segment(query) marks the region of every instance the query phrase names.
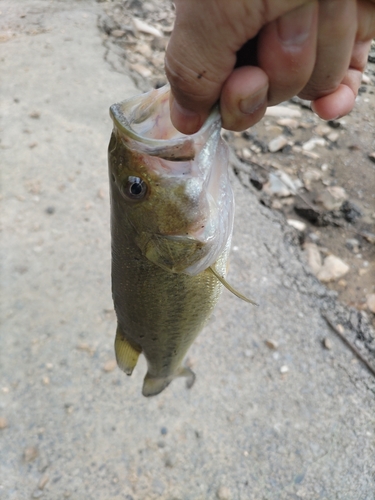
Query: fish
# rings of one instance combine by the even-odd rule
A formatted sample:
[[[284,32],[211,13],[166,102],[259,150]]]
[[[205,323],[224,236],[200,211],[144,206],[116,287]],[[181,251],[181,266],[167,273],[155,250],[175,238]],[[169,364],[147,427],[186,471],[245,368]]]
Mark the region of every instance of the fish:
[[[111,209],[112,294],[117,320],[115,351],[118,366],[128,375],[132,374],[141,353],[146,357],[147,371],[143,383],[142,394],[147,397],[159,394],[177,377],[186,377],[186,384],[190,389],[195,379],[195,373],[183,362],[188,350],[212,314],[224,286],[243,299],[252,302],[231,287],[225,279],[233,229],[234,211],[234,199],[228,173],[228,147],[221,136],[221,118],[218,110],[214,109],[199,132],[189,136],[178,132],[171,123],[169,106],[170,88],[166,86],[110,106],[113,129],[108,149],[109,176]]]

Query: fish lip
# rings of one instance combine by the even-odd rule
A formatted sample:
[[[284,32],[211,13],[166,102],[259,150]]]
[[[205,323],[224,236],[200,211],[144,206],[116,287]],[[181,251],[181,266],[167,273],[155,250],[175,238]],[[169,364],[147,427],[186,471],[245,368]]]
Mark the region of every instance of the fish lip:
[[[199,131],[191,135],[188,135],[178,132],[178,136],[170,139],[155,139],[147,137],[136,132],[132,127],[131,122],[125,114],[128,111],[131,117],[131,110],[137,108],[144,98],[144,94],[113,104],[110,108],[110,115],[114,123],[115,127],[131,141],[136,141],[143,151],[151,156],[157,156],[166,160],[179,161],[186,161],[193,160],[197,152],[196,145],[201,137],[203,137],[216,122],[221,120],[218,106],[215,106]],[[157,89],[161,97],[170,92],[170,86],[167,85],[161,89]],[[143,121],[152,116],[152,109],[149,114],[146,113]]]

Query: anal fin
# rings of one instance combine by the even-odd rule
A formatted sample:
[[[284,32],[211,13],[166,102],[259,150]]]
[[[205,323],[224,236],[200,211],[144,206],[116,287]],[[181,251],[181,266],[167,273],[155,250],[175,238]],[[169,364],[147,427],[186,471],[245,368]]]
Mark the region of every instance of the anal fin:
[[[124,371],[127,375],[131,375],[137,363],[141,351],[132,346],[122,333],[119,327],[117,327],[115,342],[115,351],[117,363],[120,369]]]
[[[248,298],[239,292],[230,285],[225,279],[225,278],[220,275],[215,268],[214,265],[213,265],[208,268],[214,275],[223,285],[226,288],[232,293],[239,298],[251,304],[258,306],[258,304],[254,301],[253,300]]]

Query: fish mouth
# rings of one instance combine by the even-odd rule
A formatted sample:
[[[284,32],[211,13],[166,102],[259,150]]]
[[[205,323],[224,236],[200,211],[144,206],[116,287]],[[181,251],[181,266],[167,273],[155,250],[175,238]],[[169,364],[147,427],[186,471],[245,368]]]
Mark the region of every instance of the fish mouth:
[[[110,115],[115,125],[120,132],[123,140],[129,143],[129,146],[141,152],[167,160],[178,161],[186,161],[193,160],[205,144],[206,140],[210,136],[212,129],[217,127],[221,119],[218,107],[214,108],[199,131],[191,135],[186,135],[179,132],[171,123],[169,102],[170,88],[169,84],[163,87],[112,105],[110,109]]]

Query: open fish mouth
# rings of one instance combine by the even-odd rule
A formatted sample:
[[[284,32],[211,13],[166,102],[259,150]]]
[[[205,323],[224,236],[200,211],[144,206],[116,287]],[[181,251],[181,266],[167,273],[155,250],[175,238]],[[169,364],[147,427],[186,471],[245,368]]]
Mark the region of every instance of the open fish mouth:
[[[193,160],[209,136],[213,128],[217,128],[221,121],[219,110],[215,107],[202,127],[197,133],[189,136],[181,133],[174,128],[169,117],[169,105],[170,85],[166,86],[112,105],[109,111],[115,125],[128,143],[130,148],[134,147],[138,150],[149,155],[176,162]]]

